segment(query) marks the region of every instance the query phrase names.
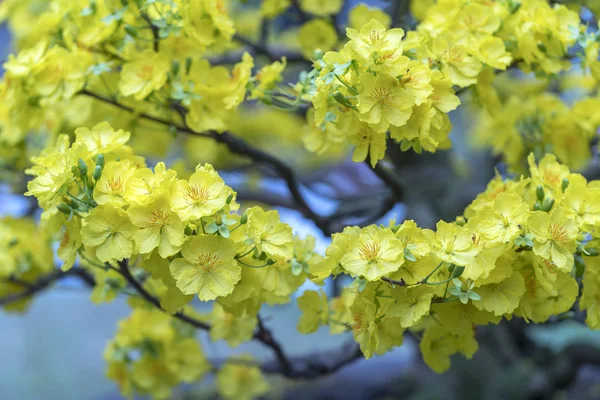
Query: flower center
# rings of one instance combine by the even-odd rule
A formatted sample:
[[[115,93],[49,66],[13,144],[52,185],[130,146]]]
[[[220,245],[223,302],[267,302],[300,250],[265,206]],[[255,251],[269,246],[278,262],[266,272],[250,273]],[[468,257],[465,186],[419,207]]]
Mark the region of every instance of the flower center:
[[[169,215],[168,211],[160,210],[156,210],[152,212],[148,218],[148,227],[161,227],[167,224],[169,220]]]
[[[380,41],[381,39],[380,34],[378,31],[374,30],[370,32],[369,37],[369,41],[372,45]]]
[[[209,196],[209,190],[205,187],[201,187],[194,185],[189,185],[185,192],[184,196],[188,202],[196,204],[203,203],[207,200]]]
[[[371,242],[363,245],[360,250],[360,255],[361,259],[370,263],[376,261],[380,256],[381,248],[380,244],[375,242]]]
[[[381,106],[385,106],[389,104],[394,98],[394,96],[391,88],[379,87],[380,88],[375,88],[371,90],[370,95],[374,100],[378,104]]]
[[[211,253],[202,253],[197,256],[196,260],[196,264],[198,268],[202,268],[204,271],[209,272],[214,269],[220,264],[220,260],[217,254]]]
[[[141,79],[146,80],[151,80],[153,73],[153,66],[151,65],[144,65],[139,72],[138,75]]]
[[[117,194],[120,194],[124,192],[125,186],[125,182],[120,177],[116,177],[114,178],[110,178],[107,183],[108,189],[109,187],[110,192]]]
[[[569,239],[568,231],[563,227],[560,225],[555,223],[551,223],[549,226],[548,231],[553,241],[559,243],[564,243],[568,241]]]

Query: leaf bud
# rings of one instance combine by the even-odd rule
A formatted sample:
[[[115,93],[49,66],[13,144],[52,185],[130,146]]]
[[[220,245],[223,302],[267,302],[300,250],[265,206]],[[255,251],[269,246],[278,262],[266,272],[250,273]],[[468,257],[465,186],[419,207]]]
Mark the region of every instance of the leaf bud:
[[[101,178],[102,174],[102,168],[100,165],[96,165],[93,172],[93,176],[92,174],[94,180],[97,181]]]
[[[78,167],[80,171],[82,176],[83,176],[87,175],[88,171],[87,165],[86,164],[83,159],[79,158],[78,161]]]
[[[540,203],[544,201],[545,197],[545,193],[544,189],[542,185],[538,185],[536,189],[536,196],[538,200]]]

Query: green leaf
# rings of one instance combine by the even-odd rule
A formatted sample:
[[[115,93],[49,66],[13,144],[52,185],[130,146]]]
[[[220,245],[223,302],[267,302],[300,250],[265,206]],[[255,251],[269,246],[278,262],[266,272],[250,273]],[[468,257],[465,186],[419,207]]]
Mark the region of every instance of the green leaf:
[[[120,21],[123,17],[128,7],[126,6],[116,11],[115,13],[108,15],[102,19],[102,22],[108,25],[116,21]]]
[[[298,260],[293,259],[291,263],[291,267],[292,273],[294,276],[298,276],[302,273],[304,269],[302,264],[297,261]]]
[[[210,222],[212,223],[207,224],[205,228],[205,232],[211,234],[212,234],[216,233],[219,229],[219,226],[214,222]]]
[[[228,238],[230,237],[230,233],[228,229],[225,225],[220,225],[218,229],[221,236],[226,237],[224,238]]]
[[[413,262],[416,261],[416,258],[411,252],[408,248],[405,248],[404,253],[404,257],[406,260],[413,261]]]

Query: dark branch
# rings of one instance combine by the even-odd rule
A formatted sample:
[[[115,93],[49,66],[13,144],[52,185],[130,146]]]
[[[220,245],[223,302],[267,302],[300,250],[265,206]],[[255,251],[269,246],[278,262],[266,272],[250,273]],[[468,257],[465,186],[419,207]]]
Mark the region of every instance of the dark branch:
[[[403,280],[394,280],[386,277],[382,277],[381,280],[389,283],[396,286],[405,286],[406,284],[407,283]]]
[[[31,283],[19,280],[15,280],[13,283],[21,286],[25,289],[23,291],[8,295],[0,298],[0,306],[4,306],[27,299],[32,296],[49,288],[54,283],[67,277],[72,276],[79,277],[87,286],[94,286],[94,278],[86,271],[79,268],[73,268],[68,271],[54,270],[46,275],[41,277],[36,281]]]
[[[139,116],[145,119],[165,125],[174,127],[179,131],[185,134],[210,138],[219,143],[225,144],[232,153],[247,157],[260,164],[266,165],[270,167],[284,180],[293,199],[297,210],[301,212],[305,217],[313,221],[318,228],[327,236],[331,234],[330,229],[325,219],[320,216],[309,206],[300,190],[300,184],[292,168],[284,162],[273,156],[251,145],[239,137],[229,132],[219,133],[215,131],[200,132],[196,132],[186,125],[182,126],[161,118],[145,113],[140,113]],[[113,100],[91,92],[87,90],[83,90],[81,94],[86,95],[129,112],[136,113],[133,108],[122,104]],[[175,110],[180,113],[185,123],[185,116],[188,111],[181,107],[175,107]]]
[[[119,261],[119,270],[121,274],[132,287],[147,301],[162,311],[166,312],[161,306],[159,300],[150,294],[136,278],[132,275],[128,265],[128,260]],[[190,317],[180,312],[174,313],[173,317],[189,324],[198,329],[206,330],[210,330],[210,325],[206,323]]]
[[[280,367],[280,372],[285,376],[289,377],[293,377],[294,371],[292,365],[290,361],[284,352],[283,349],[277,340],[273,337],[272,333],[269,329],[265,327],[261,318],[257,316],[258,323],[257,330],[254,334],[253,338],[261,342],[272,349],[277,359],[278,363]]]
[[[159,28],[155,26],[149,16],[145,14],[142,14],[142,18],[147,22],[152,32],[153,36],[153,48],[155,52],[159,52],[160,43],[160,39]]]
[[[337,351],[326,354],[318,353],[305,356],[301,358],[296,358],[292,359],[295,368],[289,378],[297,379],[310,380],[321,378],[335,373],[358,360],[363,359],[363,355],[359,347],[353,342],[343,346]],[[266,373],[280,373],[275,366],[267,364],[262,364],[261,369]]]
[[[556,392],[565,389],[574,382],[578,375],[580,368],[587,365],[600,367],[600,349],[594,346],[580,343],[582,344],[572,344],[554,356],[550,362],[546,364],[545,373],[541,376],[537,377],[531,381],[527,398],[530,399],[551,399]]]
[[[381,181],[385,183],[389,187],[392,192],[396,202],[401,202],[404,198],[405,194],[403,186],[396,174],[384,167],[382,161],[378,162],[374,168],[371,167],[370,161],[368,158],[365,162],[373,171]]]

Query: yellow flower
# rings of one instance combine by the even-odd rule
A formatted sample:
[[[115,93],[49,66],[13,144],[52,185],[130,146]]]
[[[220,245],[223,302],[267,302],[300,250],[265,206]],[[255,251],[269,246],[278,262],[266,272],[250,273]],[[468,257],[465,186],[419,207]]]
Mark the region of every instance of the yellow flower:
[[[137,60],[125,63],[121,69],[119,85],[119,91],[122,96],[132,96],[137,100],[144,100],[149,94],[162,88],[166,82],[168,73],[171,67],[168,59],[157,53],[150,51],[140,54]]]
[[[529,217],[529,206],[519,195],[515,194],[500,193],[495,199],[493,208],[484,209],[474,218],[477,222],[468,222],[475,225],[477,231],[487,240],[505,243],[509,242],[516,238],[524,227]]]
[[[432,72],[428,66],[417,61],[411,60],[408,64],[406,73],[401,76],[400,81],[405,89],[415,98],[415,105],[420,105],[426,101],[433,92],[433,87],[430,83],[432,78]]]
[[[81,225],[80,220],[76,218],[72,218],[70,221],[66,222],[64,229],[62,233],[57,252],[58,257],[63,260],[63,264],[61,268],[64,271],[71,269],[76,260],[79,249],[82,245],[81,236]]]
[[[3,64],[3,66],[6,71],[7,76],[18,78],[23,78],[29,76],[36,67],[41,61],[46,51],[48,45],[46,41],[39,41],[36,45],[30,48],[21,50],[16,56],[11,53],[8,57],[8,61]]]
[[[363,62],[374,61],[375,64],[384,64],[387,62],[392,62],[398,66],[397,72],[391,76],[397,76],[403,73],[408,63],[409,59],[402,55],[403,48],[402,39],[404,35],[404,31],[400,28],[392,29],[387,32],[385,26],[376,20],[372,19],[358,31],[348,27],[346,31],[349,39],[348,45],[359,58]]]
[[[412,113],[412,108],[415,103],[415,97],[403,88],[398,80],[385,74],[380,74],[376,77],[368,73],[361,74],[360,81],[363,86],[363,90],[358,97],[358,102],[357,106],[360,113],[359,118],[363,121],[368,123],[375,130],[379,132],[385,132],[391,125],[398,127],[406,124]]]
[[[184,20],[184,28],[187,33],[198,41],[202,46],[210,46],[222,41],[229,42],[235,32],[233,21],[229,18],[228,13],[223,0],[185,0],[182,8],[182,12]]]
[[[386,313],[386,316],[391,318],[395,317],[399,318],[402,328],[408,328],[418,324],[423,317],[429,314],[431,304],[434,294],[431,289],[425,286],[419,286],[411,288],[401,287],[396,288],[391,292],[395,302]]]
[[[338,36],[334,27],[327,21],[320,19],[313,19],[301,26],[298,34],[298,38],[302,52],[305,58],[310,59],[312,58],[317,50],[324,52],[331,50],[335,47],[338,42]]]
[[[568,177],[569,173],[568,167],[558,163],[555,155],[551,154],[545,155],[541,161],[536,165],[535,157],[532,152],[527,158],[531,175],[532,183],[532,187],[537,187],[537,185],[542,185],[546,191],[546,195],[555,199],[559,198],[562,191],[562,184],[564,179]]]
[[[173,182],[176,176],[176,171],[167,168],[163,162],[159,162],[154,166],[153,170],[148,168],[141,168],[134,171],[127,181],[125,189],[125,198],[127,202],[134,204],[146,204],[152,201],[162,194],[168,192],[171,182]]]
[[[389,29],[391,22],[391,17],[385,12],[378,8],[372,8],[365,4],[361,3],[350,10],[349,15],[349,27],[355,29],[359,29],[366,25],[370,20],[375,20],[381,24],[385,29]]]
[[[228,312],[219,304],[215,302],[210,320],[211,322],[210,336],[212,341],[225,340],[229,346],[236,347],[252,338],[257,322],[257,318],[245,312],[238,316]]]
[[[260,10],[262,15],[266,17],[271,19],[281,14],[291,6],[291,0],[261,0],[261,8]]]
[[[55,198],[55,197],[63,187],[74,179],[73,173],[71,171],[72,164],[61,154],[53,154],[45,158],[44,165],[39,166],[35,166],[25,172],[36,177],[27,183],[27,191],[24,196],[35,196],[41,204],[47,203]]]
[[[254,245],[259,253],[265,253],[270,257],[276,260],[281,259],[286,260],[292,258],[293,237],[291,227],[284,223],[280,222],[278,211],[274,210],[266,212],[258,207],[253,207],[245,211],[248,217],[247,228],[247,237],[252,240]]]
[[[334,14],[338,13],[341,9],[343,5],[343,0],[300,0],[300,6],[303,10],[307,12],[318,16],[322,16]]]
[[[274,89],[278,83],[282,81],[282,74],[286,67],[287,61],[284,56],[281,61],[276,61],[264,67],[256,74],[255,78],[258,84],[254,90],[253,88],[251,98],[262,98],[264,95],[264,91],[268,91]]]
[[[128,141],[130,137],[130,133],[121,129],[115,131],[108,122],[100,122],[91,129],[83,127],[75,129],[75,144],[83,144],[87,150],[89,156],[93,157],[99,154],[104,154],[112,152],[124,146]]]
[[[129,178],[134,174],[135,168],[132,162],[128,160],[122,161],[111,161],[107,162],[103,169],[101,178],[96,183],[94,190],[94,200],[100,205],[110,205],[114,207],[120,207],[126,205],[127,203],[124,197]]]
[[[477,294],[481,296],[481,300],[473,302],[475,307],[491,312],[498,316],[511,313],[518,307],[522,296],[525,293],[526,289],[523,277],[518,271],[514,271],[510,277],[497,283],[492,283],[480,286],[475,289]]]
[[[368,123],[359,122],[358,130],[349,136],[348,140],[352,145],[356,146],[351,159],[355,162],[362,162],[368,158],[370,163],[373,167],[377,164],[377,162],[385,157],[386,145],[386,133],[374,131]]]
[[[228,188],[211,165],[206,164],[203,166],[198,165],[195,173],[190,176],[189,180],[178,180],[172,183],[170,193],[170,201],[172,209],[178,213],[182,219],[188,221],[197,220],[203,217],[210,216],[225,207],[228,197],[233,194],[232,190]]]
[[[477,251],[473,246],[472,238],[467,228],[441,221],[436,224],[435,241],[433,244],[435,254],[443,261],[459,266],[464,266],[472,262]]]
[[[600,223],[600,188],[590,188],[586,186],[585,178],[579,179],[575,179],[572,177],[569,181],[569,185],[564,194],[561,203],[566,218],[574,221],[581,230],[590,226],[594,226]]]
[[[170,209],[168,200],[166,196],[161,196],[151,203],[147,205],[133,206],[129,208],[127,212],[131,221],[138,229],[135,233],[134,238],[140,254],[148,254],[158,247],[158,252],[161,257],[166,258],[178,252],[186,238],[184,232],[185,226],[177,214]]]
[[[391,230],[387,229],[380,229],[373,225],[363,229],[361,233],[352,241],[346,253],[342,257],[340,262],[344,269],[356,276],[362,276],[371,281],[377,280],[398,270],[404,261],[403,250],[399,241]]]
[[[133,242],[132,237],[135,231],[134,227],[129,220],[126,214],[117,209],[110,207],[99,206],[93,209],[88,216],[84,219],[81,231],[82,241],[86,247],[94,248],[97,258],[102,262],[120,261],[131,257],[133,253]]]
[[[455,332],[447,330],[442,326],[435,326],[425,330],[419,346],[425,363],[434,371],[440,374],[446,371],[450,368],[450,356],[456,353],[461,353],[470,359],[478,349],[478,344],[474,337],[474,332],[472,329],[462,332]]]
[[[548,213],[541,211],[535,211],[532,213],[528,223],[529,231],[533,234],[535,243],[533,247],[533,252],[541,257],[551,261],[560,269],[566,272],[571,272],[573,265],[573,255],[577,246],[577,236],[579,232],[577,226],[574,221],[565,217],[563,208],[559,206],[553,209],[552,213]]]
[[[442,38],[436,38],[433,44],[432,50],[439,58],[442,64],[441,70],[445,76],[458,86],[465,87],[476,83],[478,74],[482,71],[482,64],[476,58],[469,55],[467,50],[464,46],[450,44],[448,41]]]
[[[298,306],[302,314],[299,319],[297,327],[298,331],[305,334],[314,332],[322,325],[326,324],[328,320],[328,304],[326,295],[322,292],[307,290],[297,299]]]
[[[37,69],[33,77],[35,83],[33,87],[37,94],[42,97],[41,104],[53,104],[61,100],[65,100],[69,99],[82,89],[86,82],[86,76],[87,70],[91,64],[90,52],[80,51],[69,51],[62,47],[56,46],[47,51],[43,58],[43,61]]]
[[[170,265],[171,272],[176,281],[177,287],[185,294],[197,294],[201,301],[213,300],[220,296],[226,296],[231,293],[241,277],[241,269],[235,260],[236,252],[236,247],[233,242],[220,236],[212,236],[200,235],[190,237],[181,248],[182,258],[178,258],[172,261]]]
[[[172,374],[187,383],[192,383],[200,380],[206,373],[210,371],[210,365],[205,356],[200,345],[196,339],[192,338],[183,338],[179,340],[175,340],[166,348],[165,363],[167,367]]]
[[[216,381],[218,392],[224,399],[247,400],[251,400],[260,396],[268,392],[269,385],[262,375],[261,370],[257,367],[231,362],[224,365],[217,374]]]

